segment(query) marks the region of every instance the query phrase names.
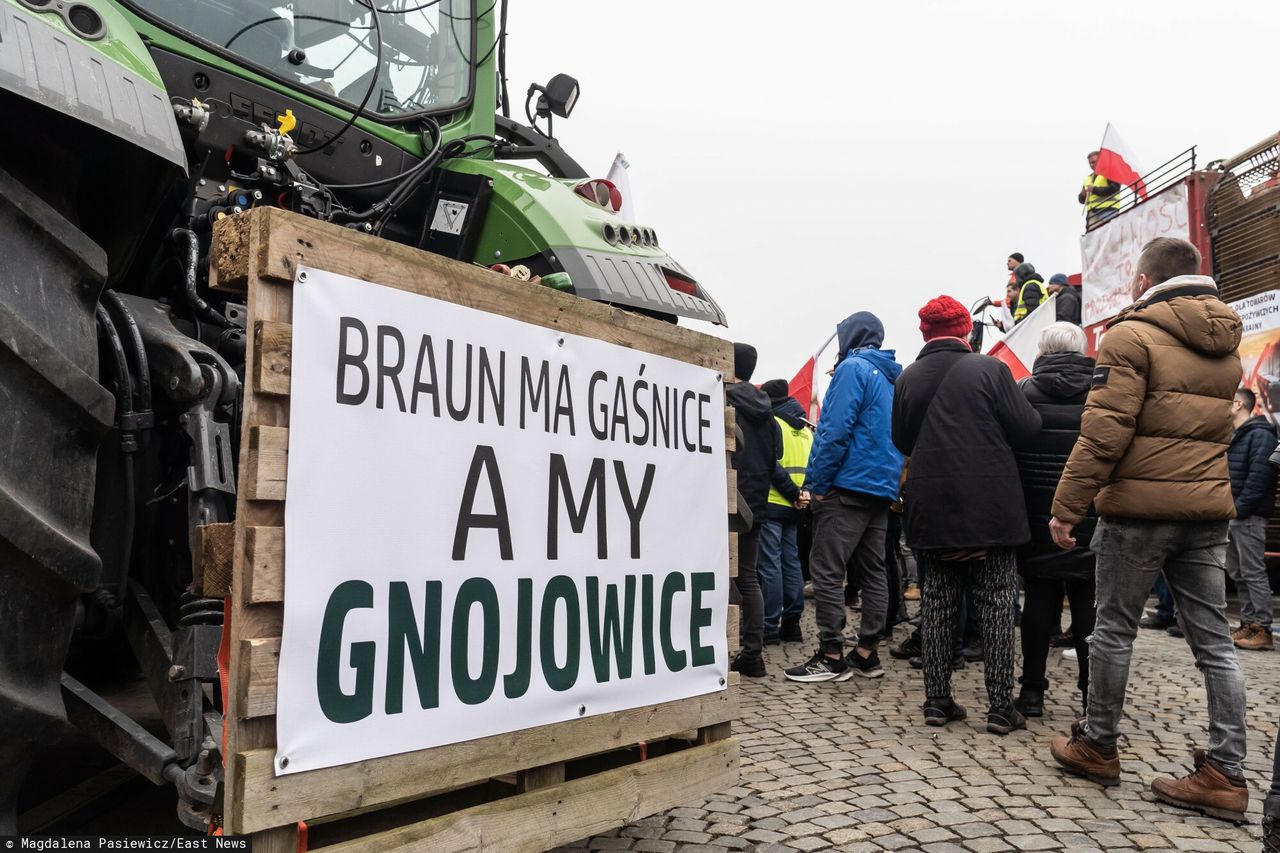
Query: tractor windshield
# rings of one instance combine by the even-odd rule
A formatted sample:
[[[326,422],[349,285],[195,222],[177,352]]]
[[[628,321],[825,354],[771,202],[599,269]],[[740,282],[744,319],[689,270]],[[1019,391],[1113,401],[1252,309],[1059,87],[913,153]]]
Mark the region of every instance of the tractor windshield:
[[[275,76],[357,107],[374,84],[365,112],[394,116],[427,110],[442,111],[466,101],[470,91],[473,42],[473,0],[219,0],[132,0],[142,11],[237,56]],[[382,43],[379,51],[371,6],[376,7]]]

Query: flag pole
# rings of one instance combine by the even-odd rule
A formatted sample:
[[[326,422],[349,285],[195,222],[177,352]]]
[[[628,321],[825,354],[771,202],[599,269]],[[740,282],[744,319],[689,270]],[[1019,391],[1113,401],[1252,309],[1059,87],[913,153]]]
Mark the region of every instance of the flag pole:
[[[837,336],[839,330],[835,330],[830,335],[817,350],[814,355],[815,367],[817,364],[820,356]]]
[[[813,380],[813,391],[811,395],[811,400],[808,415],[809,420],[814,421],[814,406],[818,404],[821,398],[818,393],[819,387],[819,376],[826,374],[819,369],[819,360],[822,355],[836,338],[838,334],[838,327],[829,336],[820,346],[815,352],[813,358],[814,367]]]
[[[1084,216],[1086,220],[1086,233],[1088,230],[1089,201],[1090,200],[1093,183],[1092,179],[1085,191],[1085,203],[1083,207]],[[1107,136],[1107,130],[1110,126],[1110,122],[1107,122],[1104,127],[1104,133],[1103,138],[1095,150],[1100,152]],[[1096,178],[1096,171],[1091,171],[1091,178]]]

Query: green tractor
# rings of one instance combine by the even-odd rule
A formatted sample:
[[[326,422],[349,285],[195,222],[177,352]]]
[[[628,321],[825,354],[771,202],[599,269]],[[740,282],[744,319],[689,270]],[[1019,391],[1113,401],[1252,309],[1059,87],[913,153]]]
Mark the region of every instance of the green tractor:
[[[0,202],[0,527],[0,768],[0,835],[16,832],[16,798],[31,760],[64,717],[151,781],[175,787],[181,821],[202,832],[213,818],[222,763],[217,661],[223,601],[202,597],[191,586],[192,549],[199,525],[233,520],[245,345],[245,306],[207,287],[208,253],[213,222],[265,205],[276,206],[572,292],[674,322],[679,316],[724,323],[724,314],[696,280],[664,252],[652,227],[624,220],[617,186],[590,177],[555,141],[551,121],[570,116],[579,84],[565,74],[527,90],[524,124],[512,119],[505,77],[505,0],[478,9],[470,0],[0,0]],[[164,721],[163,737],[150,733],[82,683],[122,654],[134,658]]]

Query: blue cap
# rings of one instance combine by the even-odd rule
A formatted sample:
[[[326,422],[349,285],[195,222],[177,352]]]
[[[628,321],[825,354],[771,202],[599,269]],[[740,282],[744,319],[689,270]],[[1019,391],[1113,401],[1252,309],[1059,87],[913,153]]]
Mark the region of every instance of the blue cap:
[[[1053,275],[1048,282],[1049,284],[1064,285],[1069,285],[1068,277],[1065,274],[1059,273]]]

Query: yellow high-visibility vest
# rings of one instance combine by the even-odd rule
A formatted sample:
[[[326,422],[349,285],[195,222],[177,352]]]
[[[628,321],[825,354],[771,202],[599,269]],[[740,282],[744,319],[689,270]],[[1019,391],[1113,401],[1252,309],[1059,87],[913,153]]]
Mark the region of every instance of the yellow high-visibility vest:
[[[1035,279],[1031,279],[1024,283],[1022,287],[1019,291],[1018,302],[1016,309],[1013,314],[1015,323],[1020,321],[1027,316],[1030,311],[1026,304],[1025,295],[1028,287],[1033,287],[1039,290],[1040,294],[1040,299],[1036,307],[1043,305],[1048,298],[1048,293],[1047,288],[1042,281]]]
[[[1086,192],[1085,204],[1088,210],[1108,210],[1117,209],[1121,206],[1118,199],[1119,191],[1109,196],[1098,196],[1088,192],[1091,187],[1106,188],[1109,183],[1108,179],[1101,175],[1090,175],[1085,178],[1084,185]]]
[[[797,487],[803,486],[807,466],[814,438],[811,430],[806,427],[795,428],[780,417],[775,417],[782,434],[783,454],[779,463],[790,477]],[[793,505],[777,489],[771,487],[768,499],[768,503],[789,507]]]

